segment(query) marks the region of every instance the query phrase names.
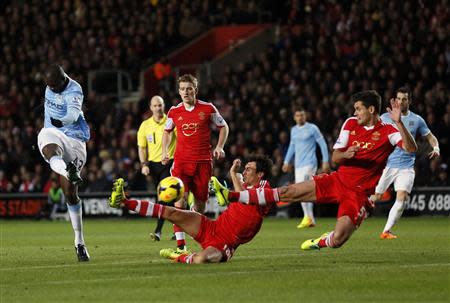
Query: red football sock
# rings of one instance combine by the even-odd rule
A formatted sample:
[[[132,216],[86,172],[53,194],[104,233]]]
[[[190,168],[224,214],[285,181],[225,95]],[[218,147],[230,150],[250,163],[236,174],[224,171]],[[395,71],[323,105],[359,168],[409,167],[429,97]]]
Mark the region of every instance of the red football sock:
[[[124,205],[127,209],[131,210],[137,213],[141,216],[149,216],[157,218],[161,218],[161,216],[164,210],[165,206],[160,204],[156,204],[152,202],[147,201],[135,200],[131,199],[129,200],[125,200]]]
[[[320,239],[318,245],[320,248],[327,247],[326,242],[326,238],[322,239]]]

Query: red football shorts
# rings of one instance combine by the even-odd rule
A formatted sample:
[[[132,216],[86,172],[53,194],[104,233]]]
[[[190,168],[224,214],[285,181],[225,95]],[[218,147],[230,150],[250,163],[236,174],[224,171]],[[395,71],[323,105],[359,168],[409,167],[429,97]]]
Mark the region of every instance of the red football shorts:
[[[171,171],[171,175],[180,178],[183,182],[185,188],[185,192],[193,191],[192,192],[197,200],[203,201],[207,201],[209,194],[209,182],[212,175],[212,162],[181,162],[175,160],[172,167]]]
[[[316,188],[316,203],[337,203],[339,206],[337,217],[349,216],[355,226],[358,227],[367,216],[366,208],[368,203],[368,198],[365,192],[356,188],[352,189],[345,186],[338,177],[338,173],[335,172],[330,174],[321,174],[313,177]]]
[[[222,258],[221,262],[225,262],[231,259],[235,250],[239,244],[233,244],[234,240],[229,237],[233,237],[226,230],[220,222],[211,220],[206,217],[207,216],[201,215],[201,223],[199,231],[196,237],[194,238],[202,247],[204,249],[211,246],[221,251],[222,253]]]

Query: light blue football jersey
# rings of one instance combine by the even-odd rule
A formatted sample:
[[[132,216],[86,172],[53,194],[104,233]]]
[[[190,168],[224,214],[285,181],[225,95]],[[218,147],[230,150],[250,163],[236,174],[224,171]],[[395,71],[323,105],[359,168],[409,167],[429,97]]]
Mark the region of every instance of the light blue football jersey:
[[[69,137],[85,142],[89,140],[90,136],[90,132],[89,127],[85,119],[82,111],[83,93],[80,84],[66,75],[69,79],[69,83],[63,92],[59,93],[55,93],[48,87],[46,87],[45,94],[44,117],[44,128],[55,128],[61,131]],[[60,120],[64,119],[68,112],[70,110],[79,113],[78,118],[73,123],[65,124],[61,128],[57,128],[51,124],[50,117]]]
[[[410,111],[409,111],[407,115],[401,117],[402,122],[415,139],[418,135],[425,136],[429,134],[430,130],[422,117]],[[414,167],[415,157],[415,153],[409,153],[402,149],[397,146],[393,152],[389,156],[386,166],[393,168],[410,168]],[[381,117],[382,121],[387,123],[394,124],[388,113],[384,113]]]
[[[295,153],[295,168],[298,168],[306,166],[312,166],[317,167],[316,146],[316,142],[319,146],[321,151],[323,162],[328,162],[329,160],[328,149],[325,140],[318,127],[314,124],[306,122],[304,125],[300,126],[296,125],[291,128],[289,147],[285,157],[284,163],[290,163]]]

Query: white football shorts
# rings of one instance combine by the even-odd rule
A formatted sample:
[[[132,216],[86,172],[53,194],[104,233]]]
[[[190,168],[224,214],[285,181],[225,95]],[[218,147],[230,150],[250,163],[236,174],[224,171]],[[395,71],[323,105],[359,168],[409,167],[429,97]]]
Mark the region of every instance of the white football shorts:
[[[69,137],[60,131],[55,128],[42,128],[38,135],[38,146],[41,154],[46,161],[49,162],[44,156],[42,151],[43,147],[49,144],[56,144],[62,149],[63,153],[62,158],[67,163],[74,162],[80,172],[83,167],[86,161],[87,154],[86,147],[86,143],[82,141]]]
[[[376,193],[384,193],[389,187],[393,182],[395,191],[401,190],[406,191],[410,193],[414,184],[415,174],[414,168],[394,168],[386,167],[383,171],[382,175],[375,190]]]
[[[315,175],[317,170],[317,167],[313,166],[304,166],[295,169],[295,183],[298,183],[303,182],[309,180],[311,180],[313,175]]]

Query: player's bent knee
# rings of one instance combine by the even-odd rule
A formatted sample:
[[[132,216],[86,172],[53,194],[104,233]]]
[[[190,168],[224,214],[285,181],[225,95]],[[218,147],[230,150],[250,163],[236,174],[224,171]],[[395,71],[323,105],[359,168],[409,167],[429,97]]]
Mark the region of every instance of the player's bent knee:
[[[62,156],[62,150],[58,145],[54,144],[48,144],[42,148],[42,153],[47,161],[51,161],[49,160],[54,156]]]

